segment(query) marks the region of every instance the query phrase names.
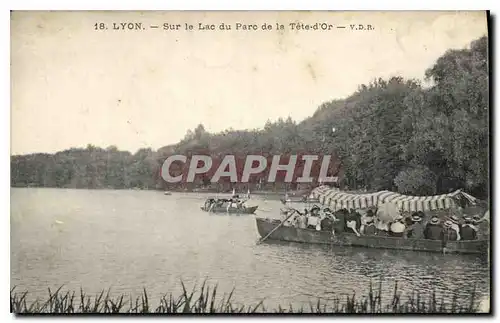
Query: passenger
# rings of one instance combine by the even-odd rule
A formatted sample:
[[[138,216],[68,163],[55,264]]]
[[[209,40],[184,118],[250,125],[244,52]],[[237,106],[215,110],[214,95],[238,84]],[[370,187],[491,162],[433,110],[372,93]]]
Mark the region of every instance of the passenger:
[[[367,213],[361,216],[361,222],[360,233],[363,234],[364,234],[365,228],[368,223],[373,223],[373,218],[374,218],[372,210],[368,210]]]
[[[440,220],[437,216],[433,216],[430,221],[425,227],[424,233],[424,237],[425,239],[434,240],[442,240],[443,238],[443,228],[440,224]]]
[[[417,214],[419,216],[423,219],[421,220],[424,221],[426,216],[426,214],[422,211],[418,211]]]
[[[412,218],[413,215],[416,215],[416,213],[412,213],[414,214],[405,217],[404,219],[404,223],[406,227],[410,227],[413,223]]]
[[[327,207],[322,210],[321,211],[320,213],[321,219],[325,219],[324,218],[332,215],[332,214],[331,210]]]
[[[331,218],[332,214],[329,208],[327,207],[320,211],[320,225],[319,223],[320,229],[321,231],[325,231],[323,229],[323,223],[328,223],[326,222],[331,221]],[[325,219],[328,219],[328,221],[324,222]],[[332,224],[333,226],[333,223]]]
[[[290,213],[287,214],[283,220],[285,220],[284,224],[283,224],[284,226],[295,227],[296,225],[297,219],[297,215],[295,211],[293,210],[291,210]]]
[[[456,241],[458,237],[457,234],[456,230],[452,228],[453,222],[449,220],[447,220],[444,222],[443,231],[443,240],[446,241]]]
[[[416,239],[422,239],[424,236],[424,228],[421,223],[422,219],[416,212],[412,217],[412,225],[405,230],[404,235],[405,238]]]
[[[460,226],[458,217],[456,215],[452,215],[450,218],[450,220],[452,223],[451,227],[456,233],[457,237],[456,241],[461,240],[460,230]]]
[[[333,224],[335,233],[342,233],[346,231],[345,228],[345,222],[347,210],[343,209],[339,210],[340,211],[335,212],[334,217],[336,220]]]
[[[219,202],[217,201],[219,200],[212,199],[212,201],[208,209],[208,212],[212,212],[214,208],[215,207],[216,207]]]
[[[468,217],[465,218],[465,223],[461,225],[460,232],[460,236],[462,240],[476,240],[478,235],[477,232],[478,232],[478,228],[473,224],[473,222],[472,218]]]
[[[333,219],[331,215],[327,215],[320,221],[321,231],[327,231],[332,232],[333,230]]]
[[[377,230],[374,223],[374,217],[372,217],[367,219],[363,229],[362,235],[376,235]]]
[[[233,205],[233,199],[229,199],[225,201],[227,201],[226,211],[229,212],[229,211]]]
[[[352,208],[351,211],[345,220],[346,222],[346,228],[348,232],[350,231],[354,232],[357,236],[361,236],[360,235],[359,231],[361,227],[361,215],[353,210]]]
[[[321,210],[319,206],[315,205],[311,208],[311,215],[318,216],[319,216],[320,210]]]
[[[319,216],[315,213],[317,212],[312,213],[311,211],[311,215],[308,217],[307,218],[307,227],[308,229],[312,229],[316,230],[317,225],[321,222],[320,221]]]
[[[390,235],[396,237],[403,237],[406,229],[406,225],[405,225],[403,217],[400,214],[391,225],[390,228]]]
[[[390,227],[388,222],[384,221],[379,218],[377,218],[375,222],[375,226],[377,230],[376,235],[381,236],[389,236],[390,234]]]
[[[296,222],[296,227],[300,228],[301,229],[306,229],[307,227],[307,218],[305,214],[297,211],[298,214]]]
[[[478,215],[477,215],[472,218],[474,224],[475,224],[478,229],[478,239],[482,240],[489,239],[490,231],[490,223],[488,217],[484,216],[482,218]]]
[[[211,206],[214,202],[214,199],[212,198],[210,198],[206,200],[204,206],[205,210],[209,210]]]

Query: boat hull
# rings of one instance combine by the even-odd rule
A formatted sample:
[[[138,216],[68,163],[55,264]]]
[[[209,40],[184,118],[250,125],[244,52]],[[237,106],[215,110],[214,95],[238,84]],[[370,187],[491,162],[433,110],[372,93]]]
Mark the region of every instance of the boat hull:
[[[445,243],[439,240],[417,239],[405,239],[396,237],[374,236],[361,236],[359,237],[354,234],[344,233],[333,236],[331,232],[308,229],[301,229],[293,227],[281,226],[272,233],[267,239],[293,242],[342,246],[352,246],[385,249],[390,249],[447,253],[470,254],[488,254],[489,240],[459,241],[448,241]],[[262,218],[256,218],[257,229],[261,238],[266,236],[282,221]]]
[[[257,210],[258,206],[251,206],[253,207],[237,208],[232,207],[228,209],[225,207],[215,207],[209,212],[212,213],[220,213],[241,214],[253,214]],[[201,210],[208,212],[208,211],[205,207],[201,207]]]

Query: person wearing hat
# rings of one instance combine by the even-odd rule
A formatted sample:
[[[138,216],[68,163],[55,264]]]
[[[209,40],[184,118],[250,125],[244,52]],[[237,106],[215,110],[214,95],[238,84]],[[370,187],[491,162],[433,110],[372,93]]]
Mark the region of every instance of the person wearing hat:
[[[455,241],[459,238],[458,237],[456,230],[453,228],[453,224],[454,224],[451,220],[447,220],[444,222],[443,229],[443,240],[444,242],[449,241]]]
[[[319,213],[321,209],[318,205],[314,205],[311,209],[311,213]]]
[[[328,215],[332,214],[331,210],[329,209],[331,208],[326,207],[321,210],[321,211],[325,216]]]
[[[399,215],[395,220],[390,226],[390,235],[392,236],[399,237],[403,237],[406,229],[406,226],[403,219],[403,216]]]
[[[374,216],[370,218],[368,218],[367,217],[366,222],[364,225],[362,234],[365,235],[376,235],[377,233],[377,229],[375,225],[374,220],[375,217]]]
[[[436,240],[442,240],[443,236],[443,229],[441,225],[440,226],[440,221],[438,217],[437,216],[433,216],[430,220],[430,221],[425,227],[424,233],[424,237],[425,239]]]
[[[422,217],[416,212],[414,213],[413,213],[411,218],[412,222],[412,224],[405,230],[404,235],[405,238],[416,239],[422,239],[424,236],[424,228],[421,222],[422,222]]]
[[[352,209],[351,210],[351,211],[347,217],[345,218],[347,230],[349,233],[349,231],[354,232],[357,236],[361,236],[359,232],[361,227],[361,215],[357,212]]]
[[[366,227],[371,223],[373,224],[374,216],[373,212],[372,210],[368,210],[366,213],[361,216],[361,221],[360,232],[361,234],[365,234]]]
[[[327,208],[326,207],[323,211],[324,213],[324,217],[320,222],[321,231],[326,231],[333,232],[333,218],[331,213],[329,209]]]
[[[315,205],[311,208],[310,215],[307,219],[307,228],[316,230],[316,228],[320,222],[320,219],[319,214],[320,208],[316,205]]]
[[[477,235],[478,229],[473,223],[473,221],[471,217],[467,217],[464,219],[465,223],[461,225],[460,230],[460,235],[462,240],[475,240],[477,239]]]
[[[452,215],[450,218],[451,223],[451,229],[455,231],[456,233],[457,239],[455,240],[461,240],[460,231],[460,225],[458,217],[456,215]]]
[[[406,226],[409,227],[413,224],[412,217],[414,215],[408,215],[404,217],[403,221]]]

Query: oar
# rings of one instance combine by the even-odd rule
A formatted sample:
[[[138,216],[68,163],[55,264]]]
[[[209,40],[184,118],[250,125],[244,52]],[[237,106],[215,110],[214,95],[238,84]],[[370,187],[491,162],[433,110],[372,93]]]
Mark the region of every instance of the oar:
[[[264,237],[260,239],[257,243],[258,244],[262,243],[265,240],[274,232],[284,224],[291,216],[295,214],[296,210],[293,210],[290,215],[277,226],[272,230]]]

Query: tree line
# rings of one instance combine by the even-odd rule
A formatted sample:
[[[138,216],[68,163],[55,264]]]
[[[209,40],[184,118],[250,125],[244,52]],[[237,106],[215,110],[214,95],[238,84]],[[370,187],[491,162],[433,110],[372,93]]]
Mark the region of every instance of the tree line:
[[[163,162],[169,155],[202,153],[217,156],[228,154],[291,154],[310,153],[333,154],[338,160],[335,165],[342,176],[341,186],[348,189],[391,190],[410,195],[427,195],[445,193],[461,187],[477,197],[487,198],[489,193],[489,95],[488,41],[486,36],[474,41],[465,49],[449,50],[427,69],[425,82],[397,77],[376,80],[359,86],[356,92],[344,99],[323,103],[310,118],[298,123],[290,118],[268,121],[262,129],[238,130],[231,129],[218,133],[208,133],[201,124],[189,131],[179,143],[155,150],[142,148],[134,154],[111,147],[104,149],[89,145],[85,148],[73,148],[53,154],[38,154],[11,156],[11,186],[21,186],[83,188],[133,188],[156,189],[194,188],[210,184],[206,178],[200,177],[196,183],[169,185],[160,177],[160,169]],[[257,178],[252,184],[270,188],[281,184],[268,184]],[[225,190],[231,187],[230,182],[221,184]]]

